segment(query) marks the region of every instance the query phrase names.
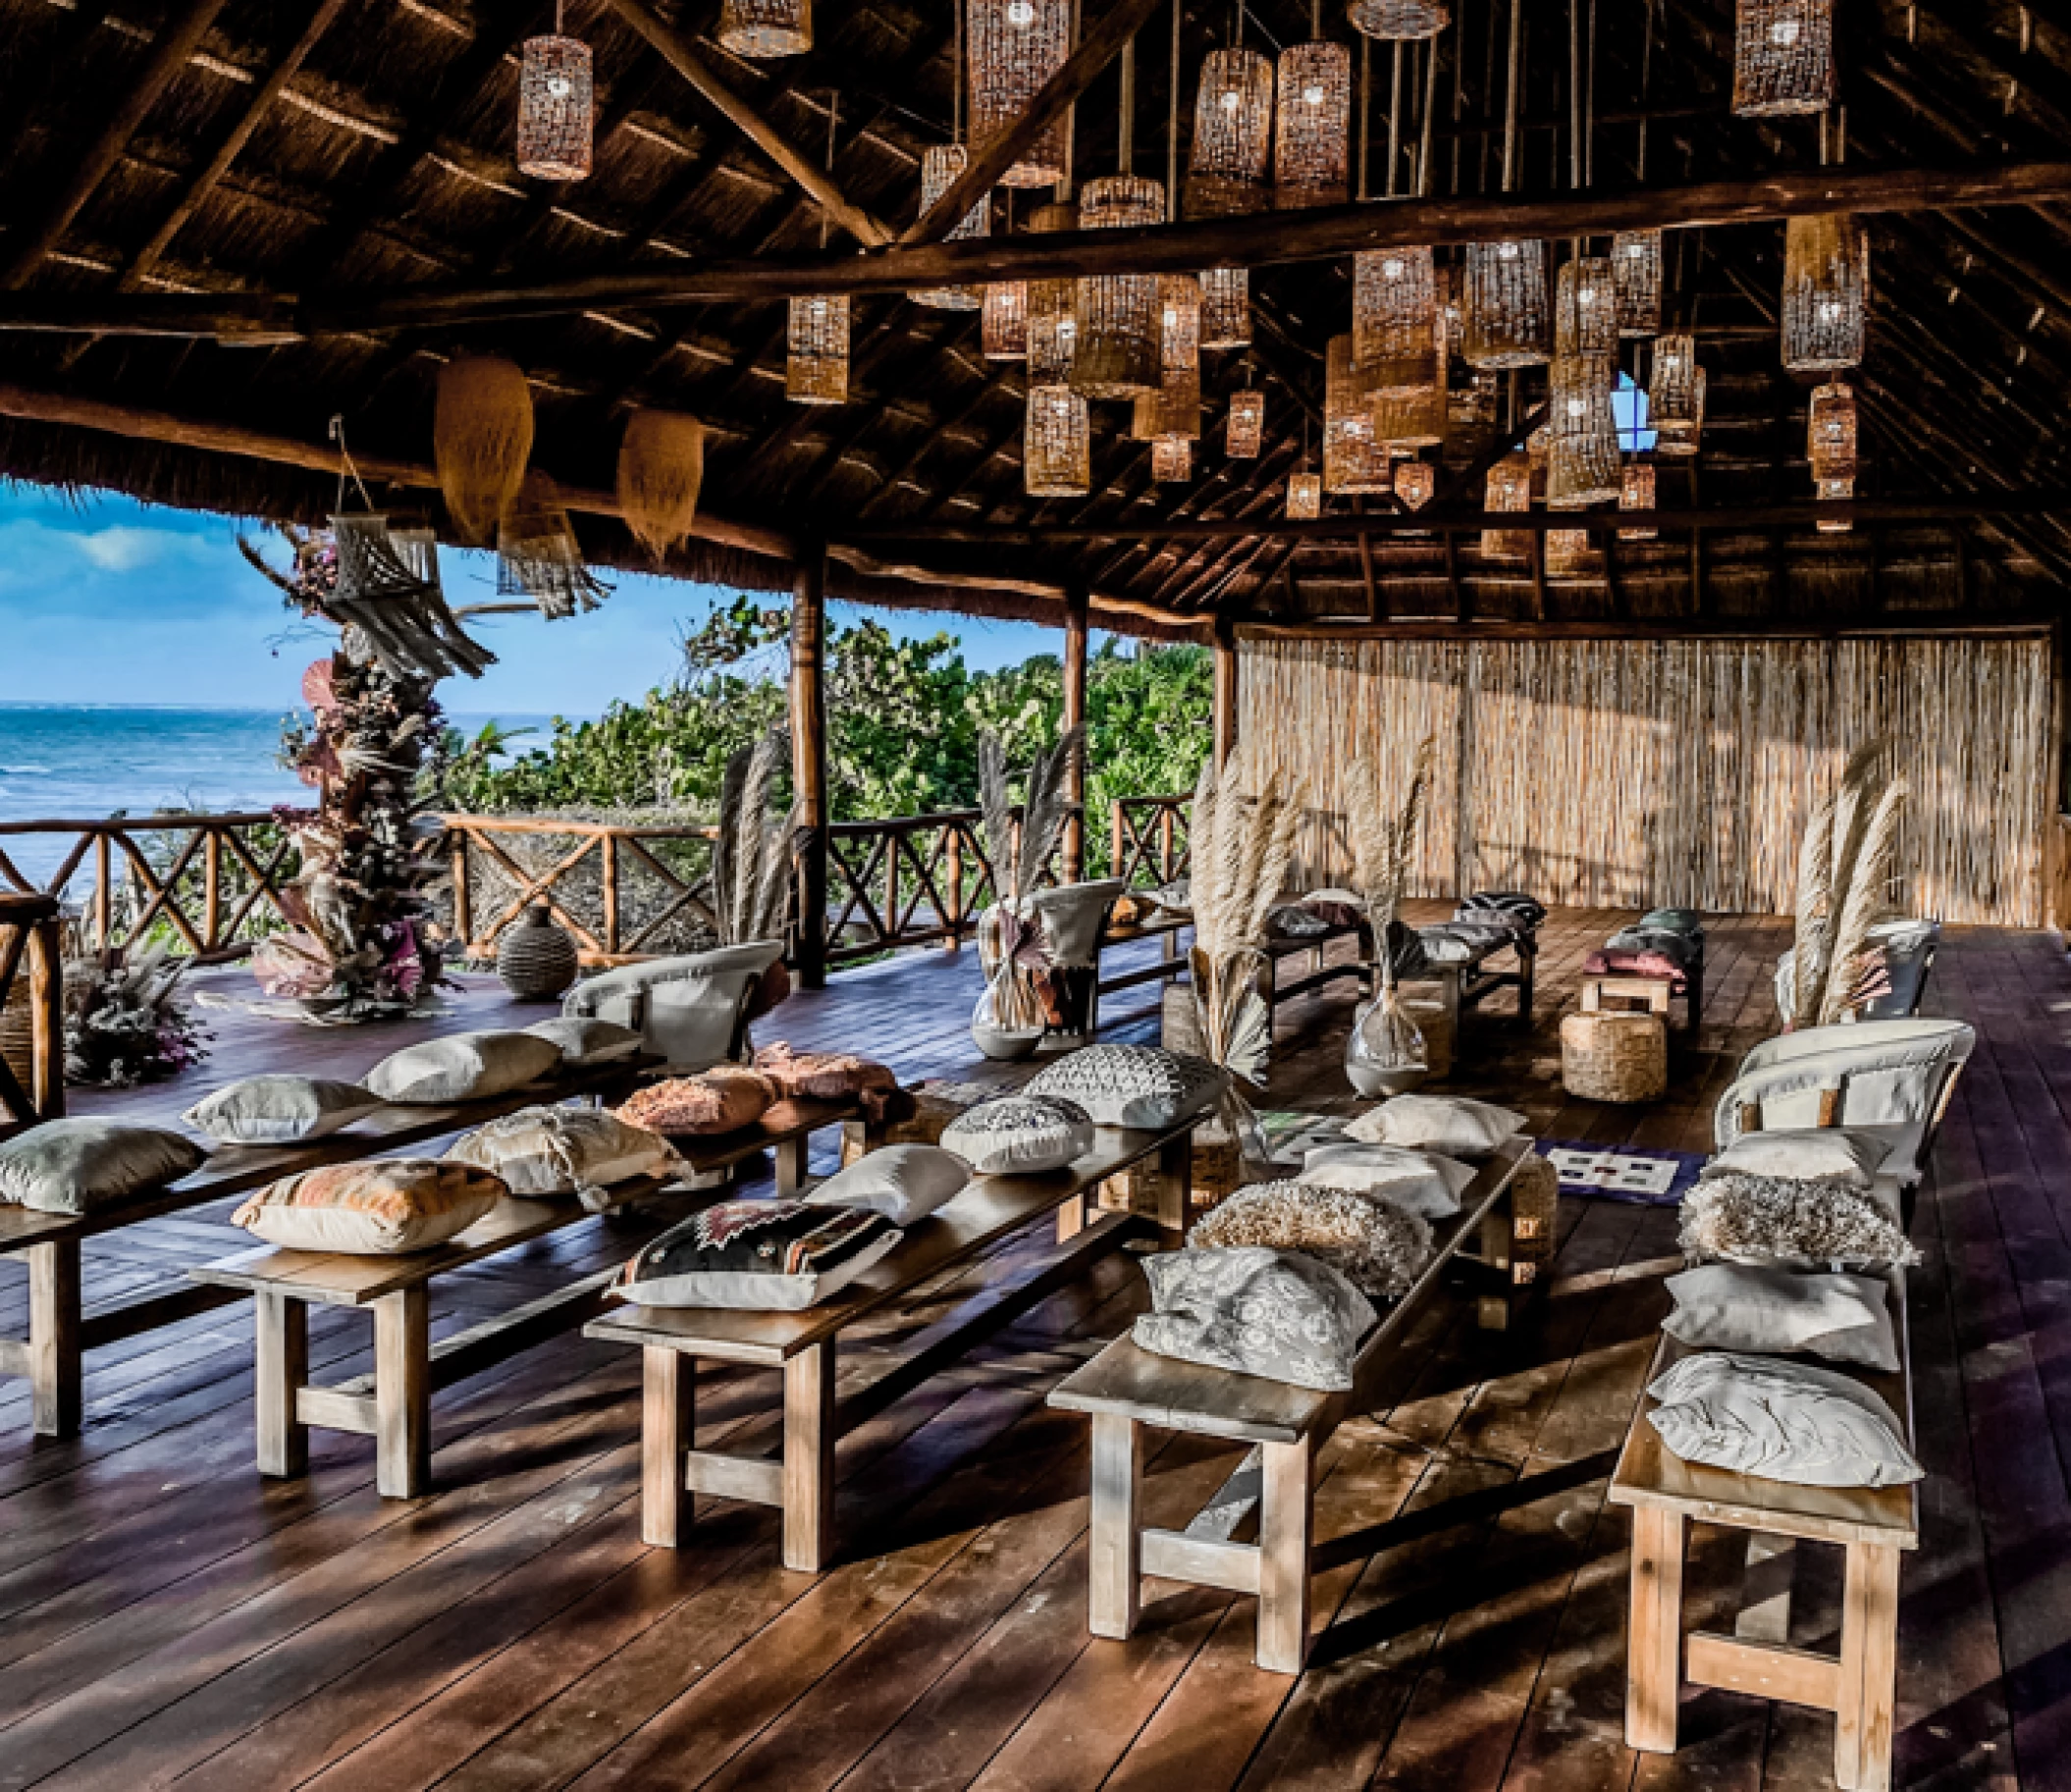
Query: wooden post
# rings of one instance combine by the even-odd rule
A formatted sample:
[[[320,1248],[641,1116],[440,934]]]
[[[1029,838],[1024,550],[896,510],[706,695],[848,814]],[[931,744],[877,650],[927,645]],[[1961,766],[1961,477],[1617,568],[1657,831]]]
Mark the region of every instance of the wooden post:
[[[455,828],[451,833],[450,856],[455,938],[463,948],[471,947],[473,940],[473,922],[469,881],[468,837],[465,828]]]
[[[1066,587],[1066,616],[1062,669],[1062,727],[1067,730],[1085,725],[1089,622],[1089,592],[1077,581]],[[1085,826],[1083,813],[1074,816],[1066,824],[1063,843],[1063,882],[1081,882],[1085,873]],[[1068,801],[1083,808],[1086,791],[1086,750],[1083,740],[1065,769],[1065,795]]]
[[[66,1110],[64,1090],[63,991],[61,922],[51,919],[35,923],[27,951],[31,1013],[31,1085],[27,1091],[37,1119],[46,1121],[63,1117]]]
[[[962,933],[966,922],[964,899],[963,831],[961,823],[953,822],[948,825],[945,843],[945,897],[948,913],[943,917],[948,928],[944,949],[953,953],[960,949]]]
[[[219,937],[222,916],[221,893],[221,834],[216,827],[204,824],[203,833],[203,859],[204,880],[201,934],[205,949],[211,952],[221,949],[227,943]]]
[[[1214,751],[1218,767],[1226,761],[1236,745],[1238,721],[1238,667],[1233,629],[1226,618],[1218,617],[1214,626],[1213,647],[1213,688],[1212,707]]]
[[[1652,1504],[1634,1507],[1630,1574],[1626,1742],[1633,1750],[1673,1754],[1675,1750],[1682,1649],[1681,1608],[1685,1519],[1680,1511]]]
[[[800,558],[795,571],[791,641],[790,703],[794,790],[802,824],[797,864],[799,906],[796,959],[801,988],[823,988],[826,975],[827,794],[823,687],[825,557],[823,546],[815,546]]]
[[[685,1453],[692,1446],[694,1416],[694,1361],[672,1349],[650,1345],[643,1350],[642,1540],[652,1547],[673,1549],[681,1545],[691,1511],[691,1502],[685,1499]]]

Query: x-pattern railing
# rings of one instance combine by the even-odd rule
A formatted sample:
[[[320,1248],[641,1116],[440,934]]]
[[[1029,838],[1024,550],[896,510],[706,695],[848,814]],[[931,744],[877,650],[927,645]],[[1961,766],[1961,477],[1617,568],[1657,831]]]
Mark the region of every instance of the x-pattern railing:
[[[1161,886],[1186,873],[1190,865],[1189,836],[1190,795],[1134,797],[1114,800],[1111,811],[1111,873],[1131,885]]]

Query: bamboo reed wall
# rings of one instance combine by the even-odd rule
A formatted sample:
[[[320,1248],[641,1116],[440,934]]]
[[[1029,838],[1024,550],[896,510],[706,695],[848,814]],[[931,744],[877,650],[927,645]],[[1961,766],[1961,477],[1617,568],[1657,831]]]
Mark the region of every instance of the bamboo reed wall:
[[[1474,888],[1522,888],[1559,905],[1627,907],[1681,903],[1717,912],[1789,913],[1803,817],[1858,742],[1888,734],[1910,788],[1894,907],[1957,922],[2038,926],[2044,923],[2044,829],[2053,808],[2054,759],[2049,642],[2041,636],[1645,642],[1243,641],[1240,740],[1310,780],[1297,870],[1306,888],[1346,882],[1354,872],[1344,819],[1343,777],[1361,755],[1404,772],[1418,741],[1435,735],[1439,748],[1415,893],[1444,896]]]

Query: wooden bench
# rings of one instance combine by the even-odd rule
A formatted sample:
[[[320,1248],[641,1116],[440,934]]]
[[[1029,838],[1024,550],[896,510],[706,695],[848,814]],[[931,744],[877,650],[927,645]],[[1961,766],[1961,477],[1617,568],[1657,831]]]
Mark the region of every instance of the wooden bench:
[[[1634,1750],[1674,1753],[1680,1689],[1687,1682],[1836,1713],[1835,1779],[1842,1792],[1884,1792],[1890,1785],[1895,1701],[1899,1554],[1918,1545],[1918,1485],[1869,1490],[1802,1487],[1684,1461],[1668,1450],[1646,1415],[1656,1403],[1648,1397],[1628,1435],[1608,1497],[1633,1508],[1626,1735]],[[1821,1655],[1787,1645],[1787,1622],[1771,1617],[1754,1635],[1745,1623],[1732,1635],[1683,1629],[1683,1554],[1692,1521],[1742,1530],[1755,1539],[1791,1539],[1837,1545],[1846,1553],[1839,1656]],[[1849,1371],[1884,1397],[1912,1435],[1909,1372],[1892,1375]],[[1903,1277],[1892,1272],[1890,1301],[1902,1363],[1907,1361]],[[1665,1337],[1650,1381],[1686,1353],[1686,1347]]]
[[[1146,1575],[1258,1597],[1255,1663],[1271,1672],[1300,1673],[1309,1649],[1314,1457],[1344,1418],[1361,1409],[1393,1345],[1471,1238],[1503,1290],[1480,1296],[1482,1322],[1499,1324],[1508,1316],[1512,1227],[1508,1190],[1531,1141],[1519,1136],[1491,1156],[1462,1194],[1460,1214],[1434,1227],[1436,1254],[1411,1288],[1384,1310],[1359,1348],[1351,1392],[1331,1394],[1156,1354],[1120,1338],[1050,1394],[1050,1406],[1090,1414],[1092,1429],[1089,1627],[1097,1637],[1128,1638],[1139,1622],[1142,1580]],[[1253,1446],[1244,1463],[1183,1532],[1143,1526],[1140,1499],[1145,1427],[1203,1435]],[[1234,1532],[1256,1507],[1259,1542],[1235,1542]]]
[[[1580,1012],[1595,1013],[1604,1011],[1607,1001],[1618,1007],[1631,1002],[1670,1023],[1674,979],[1630,972],[1585,975],[1580,983]],[[1703,974],[1701,957],[1684,975],[1684,1028],[1694,1031],[1699,1025],[1703,1002]]]
[[[1161,1231],[1175,1240],[1185,1226],[1194,1118],[1159,1132],[1097,1129],[1094,1149],[1065,1169],[1038,1175],[980,1177],[935,1214],[912,1226],[898,1247],[826,1302],[798,1312],[631,1307],[593,1320],[584,1335],[641,1346],[644,1358],[642,1536],[654,1547],[676,1548],[690,1519],[689,1492],[780,1507],[783,1562],[792,1569],[818,1572],[830,1558],[834,1538],[834,1449],[838,1438],[898,1399],[1142,1230],[1144,1222],[1129,1214],[1088,1215],[1088,1197],[1102,1182],[1154,1153],[1159,1167]],[[893,1369],[836,1399],[836,1347],[845,1331],[942,1273],[977,1257],[1021,1229],[1055,1213],[1060,1246],[1007,1280],[981,1291],[916,1337]],[[698,1360],[779,1369],[784,1377],[781,1432],[772,1454],[694,1449],[694,1373]]]
[[[310,1427],[369,1435],[377,1441],[377,1487],[385,1498],[416,1498],[430,1487],[430,1396],[579,1325],[603,1310],[616,1265],[433,1344],[429,1336],[429,1285],[435,1277],[506,1251],[594,1216],[571,1195],[553,1199],[509,1198],[447,1245],[402,1257],[312,1252],[266,1245],[190,1270],[193,1280],[233,1300],[249,1292],[255,1304],[256,1458],[261,1475],[290,1478],[306,1473]],[[784,1103],[785,1119],[707,1141],[676,1140],[694,1175],[726,1169],[765,1151],[776,1152],[780,1192],[798,1187],[809,1136],[856,1116],[855,1101]],[[372,1310],[376,1360],[373,1372],[335,1386],[313,1386],[308,1379],[308,1309],[320,1305]],[[620,1203],[658,1192],[664,1184],[642,1178],[612,1190]],[[716,1192],[687,1198],[685,1211],[719,1197]]]
[[[1343,938],[1363,936],[1363,930],[1356,922],[1331,926],[1323,932],[1298,937],[1274,936],[1264,948],[1268,971],[1259,991],[1270,1007],[1349,977],[1364,988],[1371,979],[1372,967],[1363,952],[1349,959],[1325,963],[1324,948]],[[1194,926],[1191,917],[1161,914],[1150,921],[1122,928],[1111,928],[1102,936],[1102,949],[1146,938],[1162,939],[1165,955],[1157,961],[1100,978],[1096,984],[1094,1017],[1097,1023],[1097,998],[1150,982],[1181,979],[1189,975],[1188,958],[1177,950],[1178,934]],[[1308,952],[1315,956],[1307,974],[1292,980],[1281,980],[1281,963]]]

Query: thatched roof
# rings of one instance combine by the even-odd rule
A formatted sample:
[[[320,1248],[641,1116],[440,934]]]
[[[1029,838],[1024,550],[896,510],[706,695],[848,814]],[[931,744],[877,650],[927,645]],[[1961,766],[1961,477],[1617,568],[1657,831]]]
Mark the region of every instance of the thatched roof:
[[[1730,518],[1805,498],[1804,381],[1780,369],[1775,325],[1783,231],[1774,222],[1673,233],[1671,316],[1696,329],[1711,387],[1703,455],[1661,471],[1661,505],[1724,508],[1721,526],[1619,545],[1609,578],[1544,580],[1527,563],[1485,559],[1475,534],[1333,543],[1252,539],[942,540],[941,530],[1281,516],[1283,480],[1314,443],[1325,340],[1349,322],[1349,255],[1255,270],[1253,347],[1206,357],[1207,416],[1191,482],[1159,486],[1120,405],[1096,405],[1093,495],[1078,501],[1028,499],[1021,470],[1026,370],[982,356],[979,317],[875,292],[856,299],[851,401],[828,409],[786,402],[782,299],[604,304],[543,316],[227,342],[179,336],[8,332],[0,471],[36,481],[100,486],[182,506],[317,521],[337,496],[323,456],[327,420],[342,412],[356,453],[408,471],[429,462],[433,377],[455,351],[502,352],[527,370],[539,414],[537,461],[573,493],[584,548],[600,563],[646,563],[618,522],[580,500],[608,489],[626,407],[653,403],[698,414],[712,431],[702,511],[715,524],[670,563],[687,576],[784,590],[793,541],[877,532],[835,555],[830,590],[876,600],[1055,618],[1067,581],[1091,587],[1097,621],[1161,634],[1230,621],[1337,615],[1871,622],[1888,617],[2051,615],[2071,538],[2047,501],[1966,515],[1944,500],[2049,493],[2061,478],[2058,418],[2071,398],[2071,221],[2041,205],[1875,214],[1872,346],[1855,378],[1867,425],[1859,495],[1886,507],[1845,536]],[[566,26],[594,47],[600,97],[595,173],[573,184],[529,181],[513,165],[518,43],[553,23],[550,5],[403,0],[0,0],[0,112],[13,126],[0,184],[0,252],[22,320],[168,295],[299,295],[497,286],[815,255],[827,229],[820,206],[625,21],[630,0],[572,0]],[[1991,5],[1842,6],[1839,34],[1847,169],[2071,158],[2071,35],[2032,10]],[[813,52],[746,64],[711,41],[718,0],[653,8],[807,164],[820,164],[838,94],[832,178],[851,206],[898,230],[916,217],[919,157],[951,132],[952,12],[945,0],[822,1]],[[1634,186],[1644,113],[1650,188],[1818,168],[1820,122],[1732,118],[1730,0],[1577,0],[1595,20],[1595,184]],[[1503,71],[1489,0],[1458,0],[1431,121],[1435,192],[1490,191]],[[1560,7],[1528,12],[1521,190],[1551,194],[1567,183],[1567,20]],[[1164,175],[1168,12],[1144,26],[1139,63],[1138,170]],[[1220,440],[1229,392],[1250,381],[1268,392],[1268,448],[1258,460],[1229,460]],[[1115,71],[1079,105],[1080,176],[1115,167]],[[1185,12],[1181,169],[1199,57],[1230,34],[1226,7]],[[1305,37],[1308,6],[1272,0],[1251,9],[1253,44]],[[1389,52],[1375,46],[1374,189],[1384,191]],[[1461,430],[1445,452],[1457,472],[1488,446],[1487,430]],[[299,445],[294,457],[224,449],[235,439]],[[1334,5],[1326,33],[1355,41]]]

